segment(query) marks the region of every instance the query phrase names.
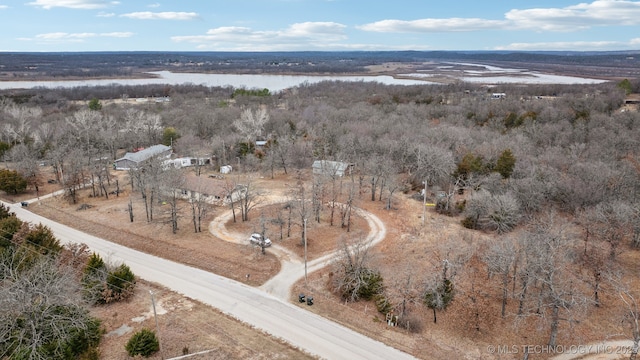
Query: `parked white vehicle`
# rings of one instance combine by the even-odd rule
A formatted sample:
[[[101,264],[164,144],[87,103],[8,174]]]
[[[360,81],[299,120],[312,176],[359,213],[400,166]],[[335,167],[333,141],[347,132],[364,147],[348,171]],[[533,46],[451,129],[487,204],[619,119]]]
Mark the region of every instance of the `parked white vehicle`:
[[[271,239],[267,238],[263,239],[262,235],[258,233],[253,233],[249,239],[250,243],[261,246],[268,247],[272,245]]]

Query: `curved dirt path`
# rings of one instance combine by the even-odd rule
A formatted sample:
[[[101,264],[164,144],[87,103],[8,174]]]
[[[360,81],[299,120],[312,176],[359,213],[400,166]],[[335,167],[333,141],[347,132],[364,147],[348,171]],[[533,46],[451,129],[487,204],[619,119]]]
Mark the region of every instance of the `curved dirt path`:
[[[281,262],[281,268],[278,274],[262,285],[258,288],[280,299],[287,301],[291,300],[291,287],[298,281],[304,278],[304,260],[286,248],[277,244],[273,244],[268,250],[276,255]],[[210,232],[215,236],[225,241],[241,244],[246,243],[247,235],[240,233],[229,231],[225,225],[233,216],[231,210],[228,211],[215,218],[209,225]],[[359,208],[354,208],[355,212],[366,220],[370,228],[370,231],[366,239],[368,246],[372,246],[383,240],[386,236],[387,230],[383,222],[375,215]],[[332,252],[307,262],[307,274],[309,274],[323,268],[331,263],[336,256],[336,252]],[[280,202],[274,198],[269,204]]]

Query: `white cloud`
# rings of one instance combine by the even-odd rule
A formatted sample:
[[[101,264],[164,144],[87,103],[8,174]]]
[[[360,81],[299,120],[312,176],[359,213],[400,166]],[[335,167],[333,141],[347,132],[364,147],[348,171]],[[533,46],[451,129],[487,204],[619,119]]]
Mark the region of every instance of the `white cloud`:
[[[538,29],[550,31],[571,31],[585,29],[597,26],[610,25],[640,25],[640,2],[635,1],[617,0],[597,0],[591,3],[580,3],[580,4],[563,8],[538,8],[522,10],[510,10],[504,17],[521,28]]]
[[[10,8],[6,5],[0,5],[0,10],[6,9]]]
[[[635,40],[632,40],[627,43],[616,41],[585,41],[563,42],[548,42],[526,43],[514,43],[504,46],[497,47],[493,50],[505,50],[528,51],[551,51],[555,50],[572,51],[597,51],[614,50],[632,46]]]
[[[400,20],[384,20],[359,26],[357,28],[365,31],[378,32],[441,32],[485,30],[490,29],[501,28],[506,25],[506,21],[491,20],[476,18],[450,18],[448,19],[424,19],[408,21]]]
[[[101,12],[99,13],[98,13],[97,17],[102,17],[107,18],[114,17],[115,15],[115,13],[109,13]]]
[[[51,9],[57,7],[69,8],[76,9],[97,9],[104,8],[115,5],[119,4],[119,1],[96,0],[36,0],[36,1],[28,3],[28,5],[39,7],[46,9]]]
[[[514,9],[507,12],[503,19],[496,20],[477,18],[455,18],[406,20],[388,19],[362,25],[356,28],[366,31],[395,33],[420,32],[452,32],[486,30],[502,30],[509,29],[516,30],[571,31],[582,30],[598,26],[611,25],[618,25],[631,26],[640,25],[640,1],[614,0],[597,0],[590,3],[581,3],[577,5],[560,8],[550,8]]]
[[[316,34],[329,34],[342,35],[346,26],[342,24],[331,22],[306,22],[302,23],[296,23],[291,25],[288,30],[284,31],[287,33],[294,36],[313,36]]]
[[[199,18],[198,14],[194,12],[134,12],[120,15],[121,17],[125,17],[134,19],[147,20],[191,20]]]
[[[121,32],[99,33],[74,33],[58,32],[54,32],[50,33],[39,34],[32,38],[21,38],[18,40],[27,41],[54,42],[82,42],[87,39],[94,38],[104,37],[105,38],[126,38],[135,35],[131,32]]]
[[[257,31],[247,27],[221,27],[208,30],[205,35],[175,36],[170,39],[176,42],[184,42],[195,43],[201,49],[233,49],[238,51],[251,50],[255,51],[278,50],[293,50],[307,48],[321,48],[336,47],[333,43],[347,39],[344,33],[345,25],[332,22],[305,22],[290,25],[287,29],[275,31]]]
[[[154,4],[149,4],[148,7],[151,8],[157,8],[161,6],[161,4],[157,3],[152,3]]]
[[[109,33],[100,33],[99,36],[102,37],[107,37],[122,38],[126,38],[131,37],[135,34],[131,32],[111,32]]]

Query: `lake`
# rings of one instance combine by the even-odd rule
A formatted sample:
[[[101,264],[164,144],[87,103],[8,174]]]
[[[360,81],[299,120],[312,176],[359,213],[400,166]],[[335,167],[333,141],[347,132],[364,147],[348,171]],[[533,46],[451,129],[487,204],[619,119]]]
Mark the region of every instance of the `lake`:
[[[85,86],[130,85],[165,84],[173,85],[188,84],[202,85],[212,87],[228,87],[252,89],[256,88],[261,89],[266,88],[273,92],[277,92],[307,83],[312,84],[324,81],[374,82],[390,85],[438,85],[438,83],[419,79],[396,79],[391,76],[384,75],[374,76],[322,76],[300,75],[273,75],[251,74],[214,74],[192,73],[176,73],[167,71],[151,72],[158,78],[132,79],[95,79],[64,81],[0,81],[0,89],[4,90],[8,89],[53,88],[61,87],[65,88]]]
[[[524,69],[507,69],[490,66],[473,64],[461,64],[478,66],[481,70],[469,71],[458,71],[447,74],[449,70],[445,65],[435,72],[427,72],[400,74],[406,78],[399,79],[386,75],[339,76],[287,75],[252,74],[215,74],[193,73],[176,73],[168,71],[150,72],[157,78],[133,79],[95,79],[64,81],[0,81],[0,90],[15,89],[26,89],[42,87],[51,89],[61,87],[65,88],[85,86],[132,85],[163,84],[175,85],[186,84],[204,85],[210,87],[231,87],[236,88],[259,89],[267,88],[272,92],[277,92],[305,84],[313,84],[324,81],[367,82],[376,82],[386,85],[442,85],[442,83],[428,81],[428,77],[443,76],[471,83],[497,84],[506,83],[539,84],[590,84],[606,82],[606,80],[554,75],[528,71]]]

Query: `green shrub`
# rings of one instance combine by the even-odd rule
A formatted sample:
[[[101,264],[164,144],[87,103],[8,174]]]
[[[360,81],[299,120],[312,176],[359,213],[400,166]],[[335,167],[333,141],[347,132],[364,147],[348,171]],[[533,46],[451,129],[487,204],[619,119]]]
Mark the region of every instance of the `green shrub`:
[[[377,294],[372,298],[375,302],[376,306],[377,309],[380,313],[385,314],[389,313],[393,308],[391,304],[387,298],[382,294]]]
[[[67,353],[75,355],[84,355],[86,359],[94,358],[98,355],[97,348],[100,342],[104,329],[101,326],[101,321],[96,318],[88,318],[85,324],[86,328],[76,328],[71,331],[71,337],[67,343],[65,349]]]
[[[125,299],[132,295],[135,284],[135,276],[128,266],[123,264],[107,275],[105,294],[103,294],[106,303]]]
[[[87,301],[96,304],[107,302],[103,295],[106,286],[107,268],[102,258],[94,252],[89,258],[83,272],[82,282],[84,289],[84,295]]]
[[[26,179],[24,179],[22,175],[15,170],[0,169],[0,190],[4,191],[7,193],[17,194],[22,191],[26,190],[28,183]]]
[[[97,254],[93,252],[91,256],[90,256],[84,269],[84,276],[96,276],[102,273],[106,272],[106,265],[102,258]]]
[[[376,271],[365,271],[362,276],[362,280],[364,284],[358,288],[358,297],[367,300],[372,300],[373,296],[381,293],[383,289],[383,279],[380,273]]]
[[[38,224],[27,234],[25,238],[25,242],[29,245],[34,247],[36,251],[44,255],[51,254],[56,254],[60,252],[63,248],[58,239],[54,235],[50,228],[42,224]]]
[[[454,287],[452,282],[447,279],[443,279],[442,283],[438,284],[436,288],[425,292],[423,301],[425,305],[432,309],[441,310],[446,309],[454,297]]]
[[[8,216],[8,217],[0,219],[0,247],[7,247],[11,246],[13,237],[20,229],[22,226],[23,222],[15,216]]]
[[[125,347],[127,353],[131,356],[141,355],[145,357],[149,357],[150,356],[159,350],[159,342],[156,336],[155,332],[145,328],[137,332],[130,338]]]

